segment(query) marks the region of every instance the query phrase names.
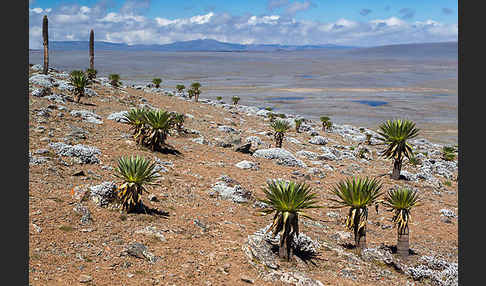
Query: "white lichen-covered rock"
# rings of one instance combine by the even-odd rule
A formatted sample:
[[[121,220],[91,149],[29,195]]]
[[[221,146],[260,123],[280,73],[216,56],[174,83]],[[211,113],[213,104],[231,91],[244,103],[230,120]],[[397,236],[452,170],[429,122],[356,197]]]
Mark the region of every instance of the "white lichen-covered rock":
[[[55,93],[45,96],[46,99],[53,101],[57,103],[65,103],[66,101],[66,96],[62,94],[53,94]]]
[[[248,202],[251,197],[251,193],[247,190],[242,187],[240,186],[242,185],[237,184],[233,186],[229,186],[227,182],[223,181],[219,181],[212,185],[212,186],[211,190],[217,193],[218,193],[221,198],[231,200],[236,203],[243,203]]]
[[[31,152],[29,152],[29,165],[39,165],[48,162],[48,158],[47,157],[39,156],[32,156]]]
[[[270,111],[263,109],[261,110],[260,110],[257,112],[256,113],[257,116],[267,117],[270,112]]]
[[[296,155],[299,157],[305,158],[311,160],[318,160],[319,155],[317,153],[309,151],[303,150],[301,150],[296,152]]]
[[[312,239],[308,236],[301,232],[300,231],[299,236],[293,236],[292,246],[294,249],[311,254],[317,254],[320,247],[320,245],[318,241]],[[265,232],[270,228],[271,224],[268,225],[254,233],[254,235],[260,236],[264,237],[267,241],[278,245],[281,236],[277,233],[275,237],[271,238],[271,231]]]
[[[271,148],[267,149],[264,149],[256,150],[253,154],[254,157],[263,158],[274,160],[277,160],[277,164],[288,166],[308,167],[302,161],[295,158],[293,154],[286,150],[281,148]]]
[[[447,209],[441,209],[440,211],[441,215],[449,218],[453,218],[457,217],[455,213],[451,210]]]
[[[257,170],[259,169],[258,164],[258,163],[245,160],[241,161],[234,165],[241,169],[250,169]]]
[[[74,87],[69,81],[63,80],[58,80],[55,82],[59,85],[57,87],[60,91],[65,92],[69,92],[67,93],[73,92],[75,88]]]
[[[109,120],[113,120],[117,122],[126,123],[127,121],[125,117],[128,113],[128,111],[119,111],[121,112],[116,112],[111,114],[106,118]]]
[[[29,78],[29,83],[30,83],[43,87],[50,88],[54,87],[54,82],[53,78],[49,75],[39,74],[35,74]]]
[[[284,140],[291,143],[296,144],[302,144],[298,139],[291,137],[284,137]]]
[[[74,117],[80,117],[86,121],[92,123],[97,124],[101,124],[104,122],[100,119],[102,119],[102,117],[94,113],[87,110],[73,110],[69,113]]]
[[[262,141],[258,136],[248,136],[250,137],[246,137],[245,140],[246,143],[251,143],[253,147],[254,146],[258,146],[264,143]]]
[[[85,88],[85,95],[89,97],[94,97],[98,96],[98,93],[92,89],[90,88]]]
[[[95,155],[102,154],[98,148],[90,146],[86,146],[81,144],[74,145],[70,145],[60,142],[56,143],[49,143],[49,147],[53,149],[58,155],[79,158],[81,163],[88,164],[93,164],[101,162]]]
[[[209,144],[208,140],[207,140],[203,137],[202,136],[197,138],[191,139],[191,141],[196,143],[198,144],[207,145]]]
[[[35,64],[30,68],[34,71],[41,71],[43,70],[43,66],[39,64]]]
[[[352,141],[363,141],[366,139],[366,135],[362,132],[360,131],[358,127],[353,126],[349,125],[342,125],[334,124],[332,128],[332,132],[338,134],[344,138],[345,139]]]
[[[45,88],[45,87],[43,88],[36,88],[32,91],[31,95],[35,97],[43,97],[48,96],[52,93],[51,92],[50,88]]]
[[[332,161],[337,160],[340,158],[340,153],[337,149],[333,148],[326,147],[322,147],[321,150],[324,152],[319,156],[324,160],[328,160]]]
[[[105,181],[100,184],[92,186],[89,187],[89,188],[91,192],[90,194],[91,198],[97,205],[102,207],[114,201],[116,197],[116,186],[114,182],[110,181]]]
[[[458,263],[451,263],[435,257],[429,256],[421,256],[416,266],[408,267],[405,271],[405,273],[412,277],[414,280],[419,281],[427,279],[433,283],[433,285],[446,286],[452,286],[458,285]]]
[[[328,140],[325,138],[321,136],[316,136],[312,137],[309,141],[309,143],[319,145],[324,145],[328,143]]]
[[[227,126],[224,125],[220,126],[218,128],[219,131],[227,133],[236,133],[234,134],[238,133],[238,131],[232,127],[231,126]]]

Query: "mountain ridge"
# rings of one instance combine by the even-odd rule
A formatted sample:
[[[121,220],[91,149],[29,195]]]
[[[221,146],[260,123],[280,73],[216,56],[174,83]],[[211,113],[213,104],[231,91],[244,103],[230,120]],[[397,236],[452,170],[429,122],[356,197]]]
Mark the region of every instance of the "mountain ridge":
[[[211,39],[197,39],[199,40],[183,41],[160,45],[159,44],[141,45],[143,44],[130,45],[123,43],[116,43],[101,41],[94,41],[95,49],[100,50],[142,51],[140,50],[157,51],[226,51],[230,52],[241,51],[275,51],[282,50],[286,51],[301,50],[330,49],[354,49],[359,47],[351,46],[343,46],[330,44],[312,45],[292,45],[270,44],[242,44],[223,42]],[[56,51],[79,50],[84,50],[89,48],[89,41],[50,41],[50,50]]]

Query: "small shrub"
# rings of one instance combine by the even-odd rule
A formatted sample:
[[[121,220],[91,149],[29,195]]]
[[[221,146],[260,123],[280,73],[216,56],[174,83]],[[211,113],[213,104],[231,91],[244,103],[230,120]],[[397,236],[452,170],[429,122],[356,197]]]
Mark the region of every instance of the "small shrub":
[[[154,87],[159,88],[162,81],[160,78],[154,78],[152,81],[152,83],[156,86]]]
[[[110,84],[114,87],[118,87],[120,84],[119,79],[120,81],[120,77],[119,74],[110,74],[109,76]]]
[[[295,122],[295,126],[297,134],[298,133],[300,133],[300,127],[303,121],[303,120],[301,117],[300,119],[296,119]]]
[[[178,84],[177,86],[176,84],[176,89],[179,93],[183,92],[183,91],[185,88],[185,86],[180,84]]]

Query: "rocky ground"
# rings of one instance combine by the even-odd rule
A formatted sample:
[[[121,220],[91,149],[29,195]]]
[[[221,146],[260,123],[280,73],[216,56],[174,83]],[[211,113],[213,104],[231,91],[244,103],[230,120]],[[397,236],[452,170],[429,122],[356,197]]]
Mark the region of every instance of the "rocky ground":
[[[287,133],[281,150],[275,147],[266,110],[240,105],[236,106],[204,99],[204,92],[197,103],[172,90],[141,86],[123,86],[117,89],[111,87],[106,78],[98,78],[79,104],[74,103],[67,72],[51,70],[47,76],[40,74],[39,66],[31,66],[29,76],[29,278],[30,285],[65,285],[70,284],[103,285],[421,285],[457,285],[458,239],[458,208],[457,161],[445,161],[441,159],[440,145],[421,139],[411,141],[422,162],[419,166],[405,165],[402,171],[404,179],[398,181],[390,179],[392,161],[380,158],[378,152],[383,148],[374,137],[370,146],[363,143],[368,132],[376,136],[375,131],[347,125],[336,125],[324,133],[316,122],[305,122],[299,134],[293,130]],[[407,186],[419,191],[423,204],[412,210],[413,220],[410,225],[410,245],[412,256],[406,261],[400,260],[393,251],[397,236],[389,212],[381,208],[378,213],[370,209],[367,234],[368,248],[360,257],[354,253],[352,233],[345,229],[343,223],[347,210],[324,208],[308,212],[317,220],[300,219],[302,235],[295,241],[302,251],[290,262],[278,260],[270,238],[263,233],[272,218],[254,215],[259,205],[255,199],[263,195],[262,188],[268,179],[281,179],[304,181],[312,186],[324,206],[331,206],[329,190],[339,181],[353,175],[380,177],[385,191],[396,186]],[[125,155],[140,155],[157,161],[161,176],[158,186],[151,187],[142,200],[153,212],[149,214],[121,214],[112,202],[115,185],[121,182],[113,176],[117,158]],[[122,117],[129,108],[142,106],[184,113],[186,134],[170,136],[167,141],[181,154],[161,154],[136,145]],[[235,148],[250,142],[252,154],[236,152]],[[287,115],[287,119],[292,125],[297,116]]]

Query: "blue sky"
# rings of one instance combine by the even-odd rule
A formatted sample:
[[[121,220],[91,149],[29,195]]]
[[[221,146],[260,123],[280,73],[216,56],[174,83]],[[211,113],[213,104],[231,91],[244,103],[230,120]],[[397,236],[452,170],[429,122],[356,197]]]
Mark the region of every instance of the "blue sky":
[[[458,2],[449,0],[367,1],[349,0],[343,1],[313,0],[247,0],[243,1],[213,0],[160,1],[140,0],[95,0],[73,1],[29,0],[29,46],[36,49],[40,44],[40,29],[42,16],[47,14],[49,18],[51,40],[84,40],[90,29],[95,29],[95,40],[136,44],[161,44],[177,41],[201,38],[212,38],[222,41],[244,43],[319,44],[329,43],[362,46],[420,42],[457,41]]]

